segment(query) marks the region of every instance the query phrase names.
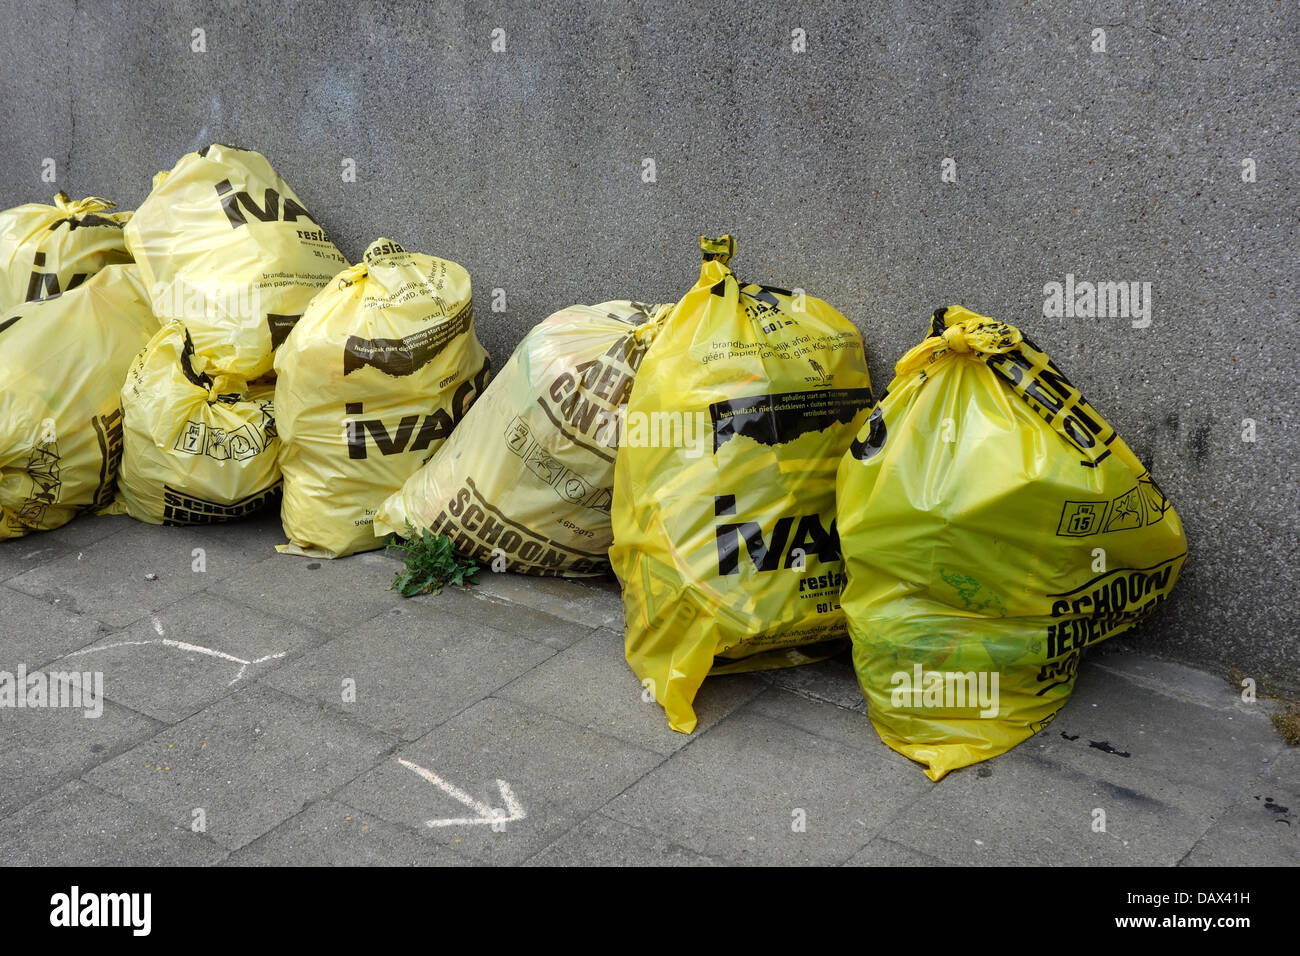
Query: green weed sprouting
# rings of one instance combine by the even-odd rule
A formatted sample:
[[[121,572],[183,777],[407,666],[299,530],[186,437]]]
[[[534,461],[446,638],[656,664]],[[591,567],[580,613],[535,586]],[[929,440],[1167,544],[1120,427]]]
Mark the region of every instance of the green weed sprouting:
[[[420,594],[439,593],[444,585],[451,584],[467,588],[481,568],[474,560],[460,558],[453,551],[451,539],[445,535],[434,535],[428,528],[420,532],[407,521],[407,541],[394,540],[391,545],[406,552],[405,566],[396,576],[390,588],[398,590],[405,598]]]

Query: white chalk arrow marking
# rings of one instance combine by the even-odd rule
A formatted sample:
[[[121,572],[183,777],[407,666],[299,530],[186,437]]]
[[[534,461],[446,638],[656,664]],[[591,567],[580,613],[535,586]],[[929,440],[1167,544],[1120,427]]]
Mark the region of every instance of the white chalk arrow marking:
[[[505,808],[493,808],[474,798],[428,769],[401,758],[397,758],[399,763],[459,802],[474,810],[479,816],[475,818],[468,817],[428,820],[425,825],[432,828],[459,825],[491,825],[502,826],[506,823],[524,819],[527,815],[507,783],[499,778],[496,782]]]

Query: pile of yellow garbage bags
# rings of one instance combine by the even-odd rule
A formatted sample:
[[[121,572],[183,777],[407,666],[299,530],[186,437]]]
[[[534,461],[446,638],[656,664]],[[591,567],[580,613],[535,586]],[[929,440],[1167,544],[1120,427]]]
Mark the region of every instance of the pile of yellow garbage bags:
[[[920,764],[932,778],[1005,752],[1047,725],[1069,697],[1085,650],[1132,627],[1168,600],[1188,552],[1180,519],[1146,468],[1046,352],[1015,327],[957,305],[939,309],[883,394],[873,393],[860,329],[831,305],[802,291],[746,281],[732,271],[733,238],[702,238],[699,276],[678,301],[652,305],[635,296],[561,308],[529,331],[496,375],[475,331],[472,280],[463,266],[380,237],[351,265],[298,196],[259,152],[216,144],[182,157],[132,213],[98,197],[23,205],[0,213],[0,540],[58,527],[82,512],[121,513],[162,526],[207,525],[278,507],[289,554],[335,559],[427,531],[446,538],[455,553],[498,571],[576,578],[615,574],[622,587],[626,661],[677,732],[696,728],[695,698],[708,677],[819,661],[850,650],[871,721],[883,742]]]

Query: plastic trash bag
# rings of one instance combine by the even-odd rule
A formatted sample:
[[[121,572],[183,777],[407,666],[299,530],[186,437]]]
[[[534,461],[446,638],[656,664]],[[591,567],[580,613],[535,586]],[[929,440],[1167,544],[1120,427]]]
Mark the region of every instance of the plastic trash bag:
[[[898,362],[896,377],[841,463],[838,479],[839,527],[848,575],[843,601],[854,643],[854,662],[872,721],[884,743],[923,765],[931,779],[1006,751],[1046,726],[1069,696],[1083,649],[1130,628],[1168,597],[1186,557],[1187,545],[1179,518],[1149,474],[1111,427],[1042,351],[1013,327],[954,305],[935,313],[931,335]]]
[[[362,262],[339,273],[315,299],[276,355],[276,410],[284,485],[282,523],[289,542],[280,551],[328,559],[384,546],[372,527],[376,510],[437,450],[488,383],[489,357],[474,333],[470,275],[455,262],[409,252],[395,242],[379,238],[366,250]]]
[[[25,304],[0,318],[0,540],[62,526],[83,509],[108,507],[112,502],[122,446],[121,386],[129,365],[159,327],[134,265],[107,266],[71,292]]]
[[[182,157],[171,171],[157,174],[152,190],[126,226],[126,244],[139,265],[159,317],[184,321],[192,336],[196,352],[212,361],[213,368],[250,381],[271,371],[274,352],[317,292],[348,263],[298,198],[259,152],[215,144]]]
[[[594,306],[576,305],[549,316],[527,335],[445,445],[381,507],[375,521],[375,534],[407,534],[406,524],[449,536],[457,552],[496,569],[542,575],[589,576],[609,571],[608,551],[612,538],[610,515],[615,460],[625,404],[642,358],[668,306],[650,306],[628,301],[611,301]]]
[[[827,657],[847,645],[847,628],[838,601],[843,578],[834,510],[834,472],[873,402],[861,336],[846,318],[823,301],[798,293],[739,282],[727,267],[733,247],[730,237],[701,241],[705,259],[698,282],[670,312],[641,364],[627,407],[627,422],[616,463],[611,561],[623,585],[626,657],[633,670],[666,711],[672,729],[689,733],[697,724],[692,702],[706,675],[794,665]]]
[[[129,263],[131,258],[126,248],[123,229],[132,212],[109,212],[115,204],[105,198],[89,197],[74,201],[61,191],[54,198],[54,206],[34,202],[0,212],[0,310],[9,311],[23,302],[46,298],[73,289],[108,265]]]
[[[279,441],[274,422],[272,384],[249,385],[239,377],[213,371],[205,358],[196,355],[183,322],[170,322],[155,335],[132,364],[121,390],[124,425],[123,454],[119,471],[117,501],[112,509],[153,524],[176,525],[208,524],[245,516],[278,499],[281,475],[278,462]]]

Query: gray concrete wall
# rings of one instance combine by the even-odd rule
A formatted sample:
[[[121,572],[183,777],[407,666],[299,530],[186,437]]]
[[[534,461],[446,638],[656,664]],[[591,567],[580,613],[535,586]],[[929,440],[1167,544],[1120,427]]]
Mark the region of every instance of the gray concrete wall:
[[[937,306],[957,302],[1018,324],[1049,351],[1147,463],[1184,518],[1194,554],[1170,606],[1127,641],[1148,651],[1296,686],[1300,669],[1296,455],[1297,16],[1295,3],[751,3],[433,4],[360,0],[281,4],[5,2],[0,47],[6,121],[0,125],[0,204],[49,199],[40,163],[56,159],[59,187],[137,205],[155,172],[208,141],[231,142],[265,152],[351,259],[378,235],[464,263],[474,277],[481,336],[499,362],[530,326],[561,305],[612,298],[677,299],[695,280],[699,234],[734,232],[740,277],[804,289],[833,303],[863,329],[878,387]],[[1151,282],[1154,302],[1151,327],[1136,330],[1127,319],[1044,319],[1043,286],[1072,273],[1081,279]],[[491,312],[491,289],[506,289],[508,312]],[[357,182],[341,180],[342,159],[356,160]],[[956,183],[941,182],[941,163],[956,160]],[[806,53],[792,52],[793,29],[806,30]],[[654,158],[657,182],[642,182],[644,158]],[[1092,52],[1094,28],[1105,29],[1106,52]],[[493,29],[505,30],[506,52],[492,52]],[[206,52],[191,51],[194,29],[205,30]],[[1256,161],[1256,182],[1242,182],[1245,158]],[[1246,418],[1256,421],[1256,442],[1241,440]]]

